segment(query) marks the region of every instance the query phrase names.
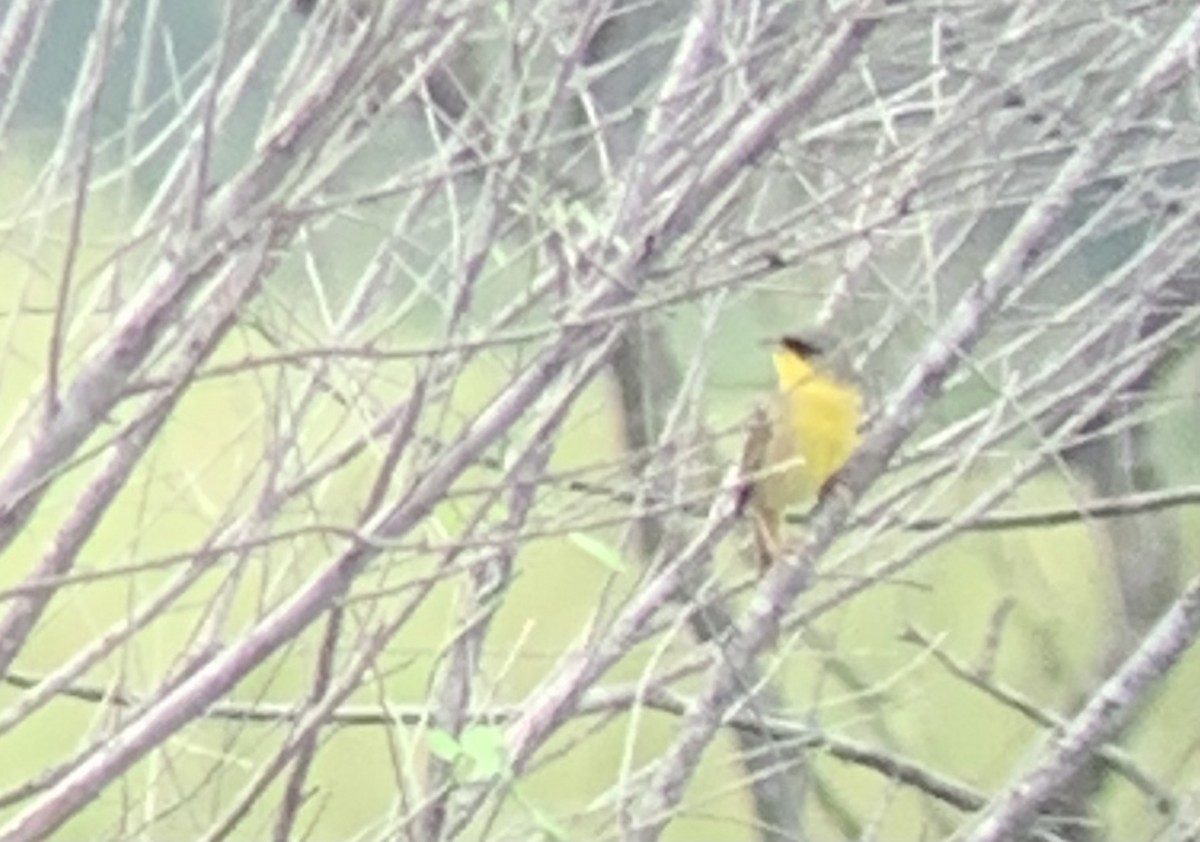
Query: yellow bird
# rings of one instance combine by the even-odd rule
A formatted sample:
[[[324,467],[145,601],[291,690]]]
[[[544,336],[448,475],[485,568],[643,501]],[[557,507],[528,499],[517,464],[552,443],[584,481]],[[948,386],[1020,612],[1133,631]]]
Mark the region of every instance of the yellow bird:
[[[743,457],[743,470],[755,477],[743,502],[750,507],[760,565],[765,569],[779,553],[781,523],[787,508],[809,499],[819,499],[858,445],[862,398],[859,387],[835,374],[822,358],[822,350],[810,342],[790,335],[777,341],[772,357],[777,377],[777,390],[760,413],[760,423],[751,430]]]

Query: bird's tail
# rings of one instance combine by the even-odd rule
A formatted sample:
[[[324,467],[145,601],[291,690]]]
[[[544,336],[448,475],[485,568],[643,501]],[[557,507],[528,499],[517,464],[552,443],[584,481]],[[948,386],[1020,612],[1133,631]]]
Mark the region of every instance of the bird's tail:
[[[760,475],[766,467],[767,454],[772,434],[770,419],[767,408],[761,405],[756,407],[749,421],[746,439],[744,443],[740,466],[742,485],[737,498],[736,513],[740,516],[749,513],[754,535],[757,559],[761,570],[768,568],[778,554],[781,514],[767,506],[759,484],[764,478]]]
[[[765,572],[773,563],[780,553],[780,536],[781,516],[779,512],[757,505],[753,510],[752,517],[756,554],[761,572]]]

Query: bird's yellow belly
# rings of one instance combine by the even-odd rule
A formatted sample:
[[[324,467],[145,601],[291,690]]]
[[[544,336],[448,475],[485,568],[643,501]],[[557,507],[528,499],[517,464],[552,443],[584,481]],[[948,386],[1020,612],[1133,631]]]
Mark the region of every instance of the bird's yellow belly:
[[[858,444],[858,400],[856,395],[838,386],[826,387],[821,384],[811,384],[809,388],[792,396],[790,403],[796,448],[803,460],[810,492],[816,494],[825,484],[846,462]]]

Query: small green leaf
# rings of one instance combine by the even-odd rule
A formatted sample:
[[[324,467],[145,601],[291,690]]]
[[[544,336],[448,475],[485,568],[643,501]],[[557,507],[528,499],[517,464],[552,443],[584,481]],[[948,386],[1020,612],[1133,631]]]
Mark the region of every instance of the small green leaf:
[[[451,763],[464,754],[464,748],[450,733],[442,729],[434,728],[429,731],[427,737],[429,749],[436,757]]]
[[[488,778],[498,775],[507,768],[507,754],[503,732],[499,727],[488,725],[469,726],[461,735],[461,744],[462,754],[471,759],[474,765],[472,772],[474,778]]]
[[[583,533],[573,532],[567,536],[570,541],[597,560],[606,567],[618,573],[625,573],[629,567],[615,548],[593,537]]]

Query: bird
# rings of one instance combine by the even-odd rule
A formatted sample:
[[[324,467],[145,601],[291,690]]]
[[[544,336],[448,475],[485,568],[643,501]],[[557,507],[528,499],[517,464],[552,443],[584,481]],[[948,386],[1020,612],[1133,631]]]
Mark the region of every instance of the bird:
[[[853,379],[836,372],[817,343],[794,335],[785,335],[774,342],[772,358],[776,376],[776,389],[756,411],[742,452],[742,475],[750,477],[738,509],[750,512],[760,570],[766,570],[778,556],[781,549],[781,527],[787,508],[826,495],[836,475],[858,446],[863,394]]]

